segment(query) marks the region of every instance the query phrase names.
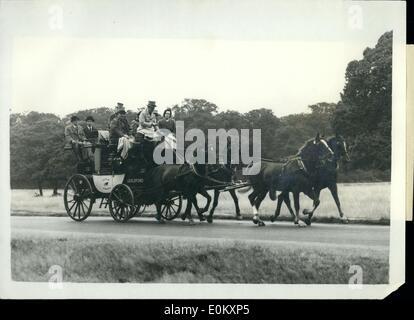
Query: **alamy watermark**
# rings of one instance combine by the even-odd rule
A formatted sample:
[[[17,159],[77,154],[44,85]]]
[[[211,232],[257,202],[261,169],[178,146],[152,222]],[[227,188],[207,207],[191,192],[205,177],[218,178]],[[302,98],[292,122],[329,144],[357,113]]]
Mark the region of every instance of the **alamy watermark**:
[[[49,268],[48,272],[50,276],[48,280],[49,288],[52,289],[62,289],[63,287],[63,268],[59,265],[53,265]]]
[[[361,289],[363,284],[363,270],[361,266],[359,265],[351,265],[348,271],[349,274],[353,274],[352,275],[349,279],[348,284],[351,289]]]
[[[260,173],[261,145],[261,129],[208,129],[207,138],[203,131],[199,129],[193,129],[185,130],[183,121],[176,121],[176,137],[172,147],[167,142],[157,145],[153,154],[153,159],[156,164],[183,164],[187,162],[191,164],[208,164],[229,163],[234,165],[243,164],[247,166],[253,163],[258,164],[247,168],[243,168],[243,174],[248,175],[254,175]],[[157,132],[166,139],[172,134],[168,129],[162,129]],[[193,142],[186,147],[185,142]],[[173,148],[178,156],[174,158],[174,153]]]

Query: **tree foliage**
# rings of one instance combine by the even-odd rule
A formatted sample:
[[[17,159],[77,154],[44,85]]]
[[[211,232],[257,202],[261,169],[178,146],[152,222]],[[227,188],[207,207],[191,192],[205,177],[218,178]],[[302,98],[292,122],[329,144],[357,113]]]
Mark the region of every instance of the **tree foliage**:
[[[345,85],[339,103],[322,102],[307,106],[310,112],[277,117],[271,109],[265,108],[255,109],[245,113],[231,110],[221,112],[215,103],[202,99],[187,99],[173,107],[176,120],[183,120],[186,128],[198,128],[206,133],[208,129],[243,129],[261,129],[262,157],[266,158],[279,159],[295,154],[304,142],[313,137],[318,132],[327,136],[340,132],[352,147],[350,170],[359,173],[377,170],[389,173],[391,161],[392,39],[392,32],[388,32],[381,36],[374,48],[366,48],[363,53],[363,58],[358,61],[351,61],[346,68],[345,77]],[[11,182],[12,186],[32,186],[37,184],[62,182],[74,171],[75,163],[72,152],[64,152],[64,129],[72,115],[77,115],[82,121],[91,114],[95,119],[95,124],[98,129],[107,129],[109,117],[114,113],[112,109],[104,107],[82,110],[61,118],[53,114],[31,112],[27,114],[10,114],[10,130]],[[135,118],[136,114],[135,110],[126,112],[130,122]]]
[[[354,168],[367,169],[373,168],[383,170],[389,169],[391,162],[391,125],[392,103],[392,30],[382,35],[374,48],[366,48],[363,53],[363,59],[356,61],[351,61],[348,65],[345,76],[346,81],[345,86],[333,118],[333,126],[336,131],[340,132],[350,140],[353,146],[353,161],[352,165]]]

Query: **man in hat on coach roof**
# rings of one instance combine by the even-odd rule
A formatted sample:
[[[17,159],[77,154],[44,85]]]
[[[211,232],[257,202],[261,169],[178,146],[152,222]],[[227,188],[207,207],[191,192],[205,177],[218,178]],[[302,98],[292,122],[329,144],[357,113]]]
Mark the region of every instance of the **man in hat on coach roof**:
[[[118,105],[114,107],[115,111],[114,113],[110,115],[108,122],[108,130],[109,130],[111,122],[116,116],[116,111],[118,108],[122,108],[123,107],[123,103],[118,102],[117,104]]]
[[[142,111],[139,117],[139,126],[137,131],[142,134],[146,136],[153,137],[154,133],[158,128],[158,125],[155,113],[154,112],[156,105],[155,101],[149,101],[145,110]]]
[[[110,123],[110,127],[109,132],[111,143],[117,144],[118,143],[118,139],[122,137],[128,137],[129,131],[130,129],[128,121],[126,117],[126,112],[124,107],[122,103],[118,103],[115,110],[115,115],[111,121]]]

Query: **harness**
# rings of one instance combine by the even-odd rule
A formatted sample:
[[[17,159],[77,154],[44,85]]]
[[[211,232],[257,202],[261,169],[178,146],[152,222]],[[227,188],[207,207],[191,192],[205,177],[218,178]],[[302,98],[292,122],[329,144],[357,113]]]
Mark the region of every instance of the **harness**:
[[[309,174],[309,172],[306,167],[304,163],[302,158],[298,156],[288,160],[284,165],[283,165],[281,174],[283,174],[287,173],[287,171],[290,165],[295,161],[298,167],[298,170],[301,170],[308,174]]]
[[[207,180],[210,181],[221,184],[222,185],[220,185],[216,187],[223,186],[228,186],[232,184],[227,181],[222,181],[211,177],[207,175],[208,174],[203,175],[199,173],[194,165],[194,164],[189,165],[191,166],[193,171],[197,176]],[[217,169],[215,172],[216,172],[219,170]]]

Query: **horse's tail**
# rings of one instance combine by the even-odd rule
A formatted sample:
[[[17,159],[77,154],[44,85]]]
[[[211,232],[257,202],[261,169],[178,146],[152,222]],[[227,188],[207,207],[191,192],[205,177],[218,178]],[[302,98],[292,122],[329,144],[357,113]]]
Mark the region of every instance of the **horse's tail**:
[[[238,192],[241,193],[246,193],[253,187],[251,186],[246,186],[248,187],[238,189]]]

